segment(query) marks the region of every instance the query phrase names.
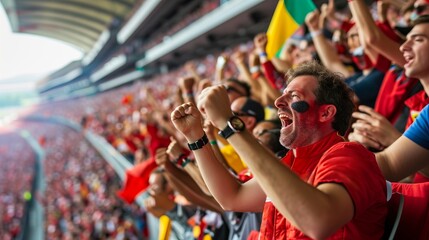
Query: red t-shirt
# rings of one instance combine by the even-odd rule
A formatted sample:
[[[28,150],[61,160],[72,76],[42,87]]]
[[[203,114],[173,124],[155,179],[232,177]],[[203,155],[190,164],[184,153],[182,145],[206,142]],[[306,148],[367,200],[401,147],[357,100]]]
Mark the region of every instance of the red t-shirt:
[[[424,183],[413,184],[399,183],[392,183],[392,189],[393,193],[401,193],[404,197],[404,203],[401,217],[395,237],[395,239],[402,239],[425,240],[429,239],[429,182]],[[399,195],[394,194],[388,204],[390,209],[389,213],[396,213],[399,205]],[[392,225],[396,215],[389,215],[388,220],[388,224]]]
[[[406,127],[407,128],[412,124],[419,114],[424,107],[428,104],[429,104],[429,99],[425,91],[421,89],[421,91],[415,94],[409,98],[405,101],[405,105],[410,109],[410,112]]]
[[[354,218],[348,223],[339,229],[328,239],[381,239],[384,232],[384,225],[387,212],[386,195],[386,182],[375,160],[375,156],[361,145],[356,143],[344,142],[342,138],[335,133],[332,133],[322,139],[318,142],[309,146],[296,149],[296,157],[291,150],[282,160],[286,165],[290,166],[292,170],[305,181],[314,186],[324,183],[338,183],[345,187],[353,201],[355,213]],[[267,200],[265,204],[261,228],[261,239],[310,239],[298,229],[290,224],[274,206],[271,201]]]
[[[375,105],[374,110],[379,113],[386,117],[391,123],[394,123],[402,112],[404,106],[404,102],[410,95],[410,93],[414,87],[418,83],[418,79],[406,77],[403,71],[396,66],[392,66],[386,74],[384,78],[377,97]]]

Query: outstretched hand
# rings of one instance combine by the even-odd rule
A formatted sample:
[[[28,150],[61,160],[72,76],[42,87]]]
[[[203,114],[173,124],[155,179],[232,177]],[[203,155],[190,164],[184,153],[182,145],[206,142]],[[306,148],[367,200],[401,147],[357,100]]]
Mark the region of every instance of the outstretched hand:
[[[401,133],[382,115],[378,113],[373,109],[369,107],[363,105],[359,106],[359,112],[354,112],[352,116],[358,120],[351,126],[355,132],[380,144],[380,145],[377,149],[381,149],[390,145],[398,138],[401,136]]]

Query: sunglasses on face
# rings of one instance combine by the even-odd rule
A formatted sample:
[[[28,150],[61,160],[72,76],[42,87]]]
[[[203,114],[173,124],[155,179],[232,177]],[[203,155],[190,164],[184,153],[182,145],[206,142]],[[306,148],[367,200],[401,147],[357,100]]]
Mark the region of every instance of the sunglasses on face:
[[[232,111],[233,115],[239,117],[248,116],[252,116],[252,115],[242,112],[238,112]]]
[[[237,93],[241,95],[245,95],[243,94],[237,89],[231,86],[225,86],[227,93],[231,93],[233,92]]]
[[[346,39],[352,39],[360,36],[359,35],[358,33],[353,33],[351,34],[347,36],[346,35]]]
[[[265,129],[260,132],[256,133],[256,136],[259,137],[268,133],[269,134],[274,135],[279,133],[280,131],[280,129]]]
[[[427,9],[429,5],[428,4],[424,4],[422,5],[416,6],[414,7],[414,11],[419,15],[420,15]]]

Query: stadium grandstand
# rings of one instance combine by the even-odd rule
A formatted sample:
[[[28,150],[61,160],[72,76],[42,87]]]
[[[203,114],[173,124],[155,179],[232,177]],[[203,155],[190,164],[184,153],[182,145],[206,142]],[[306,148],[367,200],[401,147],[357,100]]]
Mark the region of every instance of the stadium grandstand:
[[[424,0],[92,0],[1,0],[13,32],[39,35],[68,43],[83,53],[82,57],[38,80],[37,89],[41,101],[23,111],[0,128],[0,239],[179,239],[429,239],[429,169],[412,169],[394,182],[375,160],[407,136],[418,135],[420,129],[413,124],[428,102],[425,76],[414,70],[413,60],[426,61],[416,52],[429,50],[429,44],[416,51],[406,34],[423,25],[428,29],[429,0]],[[289,87],[298,85],[295,80],[309,75],[316,79],[330,78],[328,93],[308,91],[297,97]],[[267,157],[266,169],[277,169],[290,178],[270,178],[255,161],[248,158],[250,154]],[[316,109],[335,105],[333,121],[329,126],[315,120]],[[322,192],[338,205],[338,211],[319,211],[320,206],[332,206],[314,192]],[[298,145],[284,143],[291,125],[308,131],[295,130]],[[427,139],[413,141],[419,149],[413,156],[427,154]],[[311,142],[322,130],[322,125],[337,133]],[[225,113],[234,115],[220,128],[216,118]],[[227,138],[242,131],[249,132],[240,143]],[[364,155],[370,163],[344,163],[342,158],[352,161]],[[343,130],[335,127],[338,115],[346,115]],[[342,94],[343,99],[333,99],[344,90],[335,85],[348,86],[351,94]],[[248,186],[252,189],[235,198],[228,195]],[[195,124],[186,128],[180,125],[178,115]],[[198,106],[204,118],[190,113],[194,105]],[[238,119],[244,126],[239,130],[230,119]],[[209,148],[206,160],[197,150]],[[301,163],[300,159],[311,159],[312,167]],[[290,186],[291,190],[280,190],[272,185]],[[201,131],[205,134],[200,140],[191,137]],[[298,186],[307,182],[301,189],[311,189],[304,195]],[[293,186],[284,180],[301,181]],[[214,106],[228,109],[216,113]],[[344,144],[342,150],[336,150],[337,144]],[[294,204],[283,203],[282,196]],[[198,120],[192,122],[187,114]],[[278,167],[279,157],[284,164]],[[214,164],[205,164],[215,159]],[[298,197],[284,197],[293,194]]]

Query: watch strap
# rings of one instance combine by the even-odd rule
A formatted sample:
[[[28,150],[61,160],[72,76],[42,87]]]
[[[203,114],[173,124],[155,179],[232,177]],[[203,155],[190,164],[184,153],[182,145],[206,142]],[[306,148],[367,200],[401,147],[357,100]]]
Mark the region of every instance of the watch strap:
[[[188,143],[188,148],[192,151],[197,150],[203,148],[208,142],[209,144],[209,141],[207,136],[204,132],[204,135],[200,139],[195,142],[191,143]]]
[[[219,131],[218,134],[225,139],[229,138],[230,136],[234,134],[234,131],[233,130],[229,125],[228,123],[227,125],[224,129]]]
[[[226,139],[233,135],[234,133],[243,131],[244,129],[244,122],[237,116],[233,116],[228,120],[227,125],[224,129],[218,132],[219,135],[225,139]],[[238,121],[241,122],[241,127],[236,128],[233,123],[234,121]]]

